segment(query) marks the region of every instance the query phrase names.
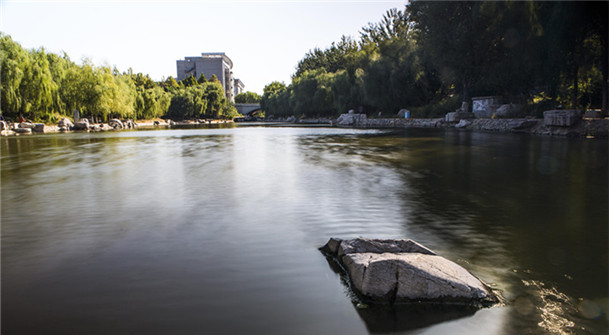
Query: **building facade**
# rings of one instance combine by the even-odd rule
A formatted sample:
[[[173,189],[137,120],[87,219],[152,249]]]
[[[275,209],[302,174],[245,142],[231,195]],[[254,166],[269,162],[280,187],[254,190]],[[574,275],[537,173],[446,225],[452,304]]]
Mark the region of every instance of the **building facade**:
[[[202,53],[200,57],[187,57],[183,60],[177,60],[177,81],[185,79],[191,75],[198,79],[202,73],[209,79],[213,74],[217,77],[223,86],[226,98],[233,102],[237,91],[242,92],[244,87],[243,83],[239,79],[235,79],[232,72],[233,62],[224,52],[213,52],[209,53]],[[237,82],[237,88],[234,82]]]
[[[244,92],[244,89],[245,87],[243,83],[240,79],[234,79],[234,95],[236,96],[239,94]]]

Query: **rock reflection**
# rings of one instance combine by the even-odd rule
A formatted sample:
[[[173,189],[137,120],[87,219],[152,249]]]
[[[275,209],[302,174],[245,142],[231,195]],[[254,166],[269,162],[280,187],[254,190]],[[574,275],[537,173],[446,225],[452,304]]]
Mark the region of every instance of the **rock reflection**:
[[[362,306],[354,305],[359,315],[365,323],[369,332],[374,333],[390,333],[407,331],[426,327],[443,322],[454,320],[474,315],[477,309],[473,307],[454,305],[449,305],[427,304],[422,303],[418,304],[409,304],[389,306]]]

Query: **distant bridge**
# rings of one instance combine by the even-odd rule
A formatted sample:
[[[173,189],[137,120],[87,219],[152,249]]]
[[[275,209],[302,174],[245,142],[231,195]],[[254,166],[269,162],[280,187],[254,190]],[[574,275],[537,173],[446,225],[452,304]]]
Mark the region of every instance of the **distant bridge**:
[[[239,103],[235,104],[235,108],[236,107],[238,112],[243,115],[252,115],[252,113],[261,110],[261,108],[260,104],[252,104]]]

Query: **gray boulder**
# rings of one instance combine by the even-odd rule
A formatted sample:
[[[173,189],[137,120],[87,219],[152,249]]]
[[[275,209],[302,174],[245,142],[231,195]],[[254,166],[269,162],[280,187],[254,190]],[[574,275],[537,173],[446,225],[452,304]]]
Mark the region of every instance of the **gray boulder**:
[[[574,125],[581,120],[581,111],[577,110],[552,110],[543,112],[544,118],[544,124],[547,126],[551,126],[568,127]]]
[[[33,132],[37,132],[44,133],[44,131],[45,125],[42,123],[35,123],[32,129]]]
[[[448,122],[458,122],[461,120],[467,120],[474,119],[475,115],[473,113],[467,112],[463,112],[458,110],[455,112],[450,112],[445,115],[445,121]]]
[[[440,256],[417,242],[410,240],[389,240],[363,239],[341,240],[333,238],[320,250],[338,261],[346,271],[351,284],[351,288],[365,300],[370,302],[385,303],[417,302],[422,301],[440,303],[447,303],[480,304],[485,305],[497,302],[497,298],[490,289],[481,281],[462,267],[451,261]]]
[[[455,128],[464,128],[472,124],[472,122],[467,120],[461,119],[455,126]]]
[[[61,130],[70,130],[74,126],[72,122],[67,118],[62,118],[58,123],[58,128]]]
[[[603,117],[603,115],[601,111],[595,110],[586,110],[584,113],[583,118],[588,119],[602,119]]]
[[[367,118],[366,114],[357,114],[353,113],[352,114],[353,110],[351,110],[346,114],[341,114],[338,118],[336,122],[337,126],[362,126],[366,125],[367,119]]]
[[[35,126],[35,124],[31,122],[29,122],[25,121],[27,122],[22,122],[18,124],[19,126],[19,128],[26,128],[33,129]]]
[[[495,112],[495,116],[499,118],[506,118],[513,117],[519,113],[521,109],[521,105],[517,104],[503,104],[497,108]]]
[[[75,122],[73,126],[74,129],[79,130],[88,130],[90,126],[89,120],[86,118],[82,118],[78,120],[80,121]]]
[[[462,103],[461,107],[454,112],[450,112],[445,115],[445,121],[448,122],[458,122],[461,120],[466,120],[473,119],[476,117],[474,113],[469,112],[469,104],[466,102],[462,102]]]

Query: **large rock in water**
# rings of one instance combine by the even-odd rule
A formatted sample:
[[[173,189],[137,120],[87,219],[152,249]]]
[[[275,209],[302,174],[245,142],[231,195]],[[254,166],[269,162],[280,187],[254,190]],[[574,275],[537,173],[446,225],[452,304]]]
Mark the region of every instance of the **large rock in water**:
[[[456,303],[489,305],[498,302],[497,298],[485,284],[465,269],[455,263],[436,254],[427,248],[412,240],[398,240],[358,239],[342,240],[333,238],[319,250],[336,258],[346,271],[350,280],[352,289],[364,299],[370,302],[385,303],[416,302],[421,301],[443,303]]]

